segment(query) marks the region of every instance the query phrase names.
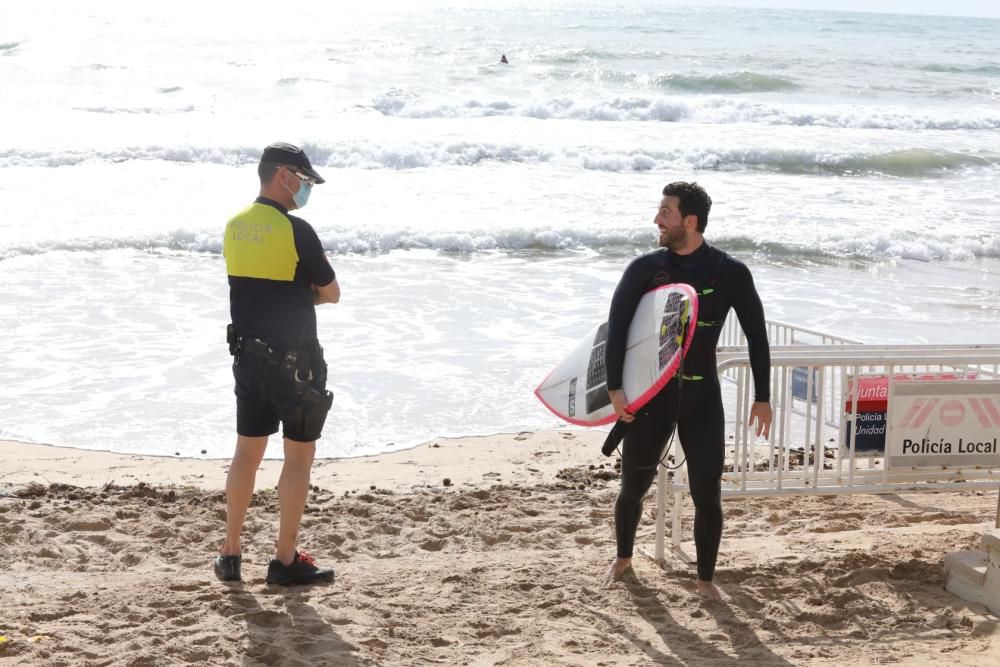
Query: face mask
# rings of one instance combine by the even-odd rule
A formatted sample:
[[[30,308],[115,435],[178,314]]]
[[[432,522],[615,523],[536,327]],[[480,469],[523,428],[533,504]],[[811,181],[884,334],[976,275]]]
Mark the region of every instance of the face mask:
[[[311,183],[298,179],[300,186],[297,192],[293,193],[289,187],[282,184],[293,196],[293,200],[297,208],[303,208],[307,203],[311,193],[312,185]]]
[[[303,208],[307,203],[311,193],[312,185],[304,181],[300,181],[300,187],[297,193],[293,194],[293,200],[295,203],[297,208]]]

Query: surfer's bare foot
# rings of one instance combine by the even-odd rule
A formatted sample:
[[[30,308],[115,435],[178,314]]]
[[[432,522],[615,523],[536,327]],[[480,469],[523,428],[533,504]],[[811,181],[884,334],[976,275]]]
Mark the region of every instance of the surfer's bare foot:
[[[604,579],[609,582],[617,580],[623,577],[627,571],[631,571],[632,565],[632,558],[616,558],[611,564],[605,572]]]
[[[721,591],[713,582],[709,581],[697,580],[697,589],[699,597],[705,600],[720,602],[723,600],[723,595]]]

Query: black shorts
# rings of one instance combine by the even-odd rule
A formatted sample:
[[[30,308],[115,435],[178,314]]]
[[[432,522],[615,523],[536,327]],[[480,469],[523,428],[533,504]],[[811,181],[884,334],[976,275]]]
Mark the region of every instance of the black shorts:
[[[272,435],[278,431],[279,422],[283,427],[283,438],[300,442],[311,442],[321,438],[321,432],[307,432],[304,424],[296,416],[300,411],[301,398],[295,391],[292,381],[279,375],[277,366],[258,356],[247,354],[238,354],[234,360],[233,369],[237,402],[237,434],[247,437],[259,437]],[[321,370],[310,384],[320,392],[326,389],[326,362],[322,362]]]

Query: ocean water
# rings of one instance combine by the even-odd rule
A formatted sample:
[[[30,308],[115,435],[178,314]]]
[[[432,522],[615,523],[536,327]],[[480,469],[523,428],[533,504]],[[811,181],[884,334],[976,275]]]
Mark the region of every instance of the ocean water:
[[[536,2],[379,4],[361,11],[313,2],[279,22],[253,5],[80,3],[59,8],[6,3],[0,10],[0,326],[0,437],[124,452],[223,457],[233,449],[235,412],[224,332],[229,301],[221,245],[224,222],[256,196],[255,164],[264,145],[279,139],[303,144],[327,180],[301,213],[318,230],[343,287],[343,302],[317,310],[336,398],[319,451],[322,456],[364,455],[410,446],[438,436],[561,427],[531,392],[573,341],[603,317],[623,266],[656,243],[652,220],[663,184],[682,179],[702,182],[715,201],[706,239],[745,261],[753,271],[768,317],[880,343],[995,343],[1000,319],[1000,67],[997,20],[840,13],[663,7],[653,2]]]

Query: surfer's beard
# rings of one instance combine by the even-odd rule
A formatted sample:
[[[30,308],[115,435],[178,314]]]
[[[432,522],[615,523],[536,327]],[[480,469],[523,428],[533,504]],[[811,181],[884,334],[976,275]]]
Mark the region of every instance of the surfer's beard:
[[[660,248],[661,247],[673,250],[684,247],[686,240],[686,233],[684,229],[670,230],[669,228],[662,229],[658,240]]]

